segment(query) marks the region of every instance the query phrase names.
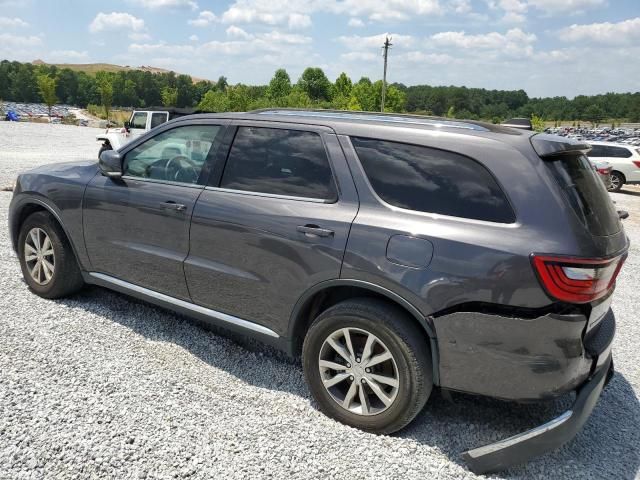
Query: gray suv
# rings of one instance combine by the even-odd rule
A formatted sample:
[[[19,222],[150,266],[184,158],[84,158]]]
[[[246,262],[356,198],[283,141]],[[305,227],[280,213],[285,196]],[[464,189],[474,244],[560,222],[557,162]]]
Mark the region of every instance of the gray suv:
[[[491,472],[521,462],[570,440],[586,421],[613,371],[611,350],[616,321],[610,307],[615,280],[627,253],[629,243],[614,207],[587,159],[588,145],[557,137],[476,122],[410,116],[321,111],[267,110],[248,113],[195,115],[167,122],[117,151],[107,151],[96,161],[43,166],[19,176],[10,210],[10,233],[26,282],[33,292],[48,299],[73,294],[86,283],[103,286],[264,341],[300,358],[309,387],[321,410],[338,421],[372,432],[388,434],[405,427],[423,408],[434,388],[489,396],[512,401],[540,401],[577,391],[572,409],[536,429],[462,454],[473,472]]]

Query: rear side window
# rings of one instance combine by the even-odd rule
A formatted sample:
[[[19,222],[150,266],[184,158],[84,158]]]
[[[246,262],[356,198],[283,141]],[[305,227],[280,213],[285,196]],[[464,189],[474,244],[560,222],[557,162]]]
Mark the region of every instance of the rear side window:
[[[598,145],[591,145],[592,149],[588,152],[588,156],[591,157],[606,157],[607,155],[606,151],[604,146]]]
[[[418,211],[494,222],[507,223],[515,223],[515,215],[502,190],[487,169],[477,162],[467,157],[449,152],[425,147],[393,142],[361,138],[351,138],[352,142],[369,180],[377,194],[386,202],[397,207]]]
[[[159,125],[167,121],[167,114],[165,113],[153,113],[151,119],[151,128],[154,128]]]
[[[240,127],[237,132],[226,164],[220,186],[224,188],[262,193],[330,200],[335,200],[337,196],[327,155],[320,137],[317,133],[303,131],[254,127]]]
[[[617,213],[603,184],[597,176],[586,155],[564,155],[545,161],[562,189],[571,207],[582,221],[593,236],[605,236],[617,233],[620,229],[620,223]]]
[[[592,149],[588,153],[588,157],[598,157],[621,158],[629,158],[632,156],[632,152],[627,148],[604,145],[592,145]]]

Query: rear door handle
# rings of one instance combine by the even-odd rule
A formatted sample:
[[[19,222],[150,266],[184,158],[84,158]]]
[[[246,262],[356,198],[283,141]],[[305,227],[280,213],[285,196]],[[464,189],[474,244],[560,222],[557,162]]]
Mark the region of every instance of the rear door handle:
[[[160,204],[163,208],[182,212],[186,210],[186,205],[177,203],[174,201],[167,201]]]
[[[329,237],[334,235],[334,231],[328,229],[322,228],[317,225],[311,224],[300,226],[297,227],[297,231],[304,234],[309,237],[317,236],[318,237]]]

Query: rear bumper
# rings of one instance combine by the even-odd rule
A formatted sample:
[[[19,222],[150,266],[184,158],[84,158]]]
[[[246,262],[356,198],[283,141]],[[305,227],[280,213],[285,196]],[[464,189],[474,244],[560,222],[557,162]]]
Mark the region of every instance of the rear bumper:
[[[577,391],[576,399],[571,409],[551,421],[525,432],[495,443],[464,452],[462,457],[472,471],[477,474],[482,474],[499,471],[521,463],[554,449],[571,440],[584,425],[594,408],[604,387],[613,374],[613,363],[609,346],[606,350],[606,357],[602,362],[598,361],[599,367],[595,372]]]

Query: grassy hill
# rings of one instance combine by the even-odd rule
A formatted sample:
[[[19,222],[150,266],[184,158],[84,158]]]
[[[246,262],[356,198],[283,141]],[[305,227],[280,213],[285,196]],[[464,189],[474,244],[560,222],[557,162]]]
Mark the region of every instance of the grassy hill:
[[[58,64],[49,64],[41,60],[35,60],[31,63],[35,65],[52,65],[61,69],[66,68],[75,71],[82,71],[89,75],[94,76],[100,71],[114,72],[135,70],[146,71],[153,73],[169,73],[171,70],[150,66],[141,66],[135,67],[118,65],[106,63],[71,64],[64,63]],[[196,83],[204,79],[192,77],[193,82]]]

